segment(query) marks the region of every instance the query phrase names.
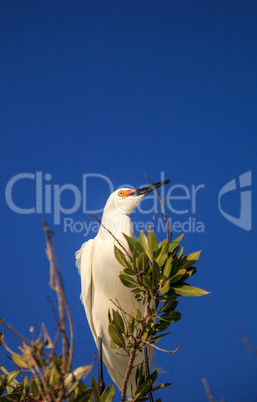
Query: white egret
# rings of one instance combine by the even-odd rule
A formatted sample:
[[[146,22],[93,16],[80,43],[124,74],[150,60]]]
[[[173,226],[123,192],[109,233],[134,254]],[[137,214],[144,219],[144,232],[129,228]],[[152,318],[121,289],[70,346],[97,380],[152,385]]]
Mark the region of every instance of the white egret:
[[[143,196],[160,186],[171,181],[165,180],[150,186],[136,190],[125,188],[117,190],[110,195],[103,211],[102,224],[96,237],[84,243],[76,254],[76,264],[81,276],[81,299],[84,306],[88,322],[96,344],[98,349],[99,357],[99,378],[98,385],[101,394],[105,386],[102,375],[102,358],[112,379],[121,390],[128,363],[128,356],[120,350],[112,349],[110,345],[110,337],[108,331],[108,311],[114,309],[115,307],[111,300],[117,300],[121,308],[128,313],[136,312],[138,307],[143,312],[143,305],[132,296],[131,290],[123,285],[119,278],[122,267],[116,259],[114,253],[114,245],[115,241],[113,237],[105,228],[107,228],[122,244],[129,251],[127,243],[122,233],[134,238],[133,226],[130,217],[131,212],[136,208]],[[132,371],[132,375],[128,384],[127,392],[127,396],[131,397],[135,390],[134,377],[136,372]],[[134,365],[136,366],[145,360],[142,352],[137,355]]]

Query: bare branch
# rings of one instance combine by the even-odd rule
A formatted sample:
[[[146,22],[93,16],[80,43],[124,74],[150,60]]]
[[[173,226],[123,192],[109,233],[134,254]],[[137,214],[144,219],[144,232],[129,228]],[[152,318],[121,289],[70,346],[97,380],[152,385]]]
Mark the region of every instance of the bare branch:
[[[12,356],[14,353],[9,347],[2,337],[0,335],[0,339],[6,350],[7,350]]]
[[[166,225],[167,235],[167,242],[169,242],[169,238],[170,230],[168,223],[168,222],[165,210],[162,199],[161,198],[161,197],[157,188],[151,179],[147,177],[146,172],[145,175],[146,179],[150,181],[153,186],[154,186],[158,196],[161,206],[163,212],[164,220]]]
[[[247,336],[243,333],[241,333],[241,340],[246,348],[257,358],[257,347],[252,344]]]
[[[0,369],[6,376],[10,374],[8,370],[0,364]],[[13,381],[16,385],[20,385],[20,384],[16,379],[12,380],[12,383]]]
[[[37,382],[38,387],[42,389],[41,390],[43,396],[45,393],[45,396],[47,401],[51,402],[56,400],[54,394],[51,389],[52,388],[48,387],[44,376],[43,375],[38,364],[35,359],[32,353],[30,353],[30,355],[28,359],[26,359],[27,363],[29,363],[31,371],[33,372],[34,370],[34,377],[36,373],[36,375],[35,379]],[[41,387],[41,383],[43,386],[43,390]],[[43,391],[44,388],[44,392]]]
[[[136,356],[136,348],[133,348],[130,356],[128,365],[123,382],[122,393],[121,398],[121,402],[125,402],[126,400],[126,394],[128,382],[129,379],[133,368],[133,364]]]
[[[43,229],[45,233],[47,246],[46,253],[49,261],[50,267],[50,287],[56,292],[58,300],[58,307],[59,311],[60,321],[56,320],[58,324],[59,329],[62,335],[63,374],[66,370],[67,356],[69,359],[69,363],[71,367],[73,356],[74,338],[72,320],[67,301],[65,296],[64,289],[63,281],[56,252],[51,239],[51,235],[53,232],[49,230],[45,221],[43,221]],[[65,311],[68,318],[69,323],[70,335],[70,344],[69,344],[67,335],[65,331]],[[54,353],[60,334],[57,334],[52,355]]]
[[[142,341],[146,344],[145,345],[153,346],[152,347],[158,350],[166,353],[175,354],[184,344],[184,342],[181,343],[178,348],[173,351],[172,350],[170,351],[157,347],[156,345],[152,343],[147,341]]]
[[[2,320],[1,325],[2,325],[13,333],[24,343],[28,345],[30,345],[30,342],[25,338],[16,330],[9,324],[8,324],[3,321]]]
[[[202,380],[203,385],[204,385],[207,396],[209,400],[209,402],[215,402],[210,390],[210,388],[206,379],[204,377]]]

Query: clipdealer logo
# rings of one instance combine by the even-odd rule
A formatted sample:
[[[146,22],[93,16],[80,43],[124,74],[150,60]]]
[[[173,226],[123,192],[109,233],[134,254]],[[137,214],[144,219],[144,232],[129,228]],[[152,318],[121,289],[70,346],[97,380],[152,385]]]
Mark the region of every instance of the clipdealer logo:
[[[64,232],[78,233],[83,232],[85,237],[89,232],[98,230],[96,222],[76,221],[70,216],[81,210],[83,214],[98,214],[103,212],[104,206],[100,209],[89,208],[88,203],[88,184],[95,179],[100,180],[109,187],[109,193],[106,198],[115,190],[113,183],[107,176],[97,173],[88,173],[82,175],[82,189],[71,183],[61,185],[52,183],[52,175],[48,173],[38,172],[34,173],[20,173],[12,177],[8,182],[6,186],[5,195],[6,202],[9,208],[14,212],[18,214],[52,214],[55,226],[63,223],[64,228]],[[182,184],[174,184],[166,190],[162,186],[159,190],[162,199],[165,199],[166,208],[172,214],[185,219],[170,220],[170,226],[174,232],[205,232],[205,227],[204,223],[196,219],[197,205],[197,201],[205,186],[204,184],[187,186]],[[141,214],[158,214],[159,202],[156,192],[153,192],[147,196],[147,203],[144,198],[137,208]],[[24,206],[19,205],[20,200],[17,196],[17,189],[25,182],[33,185],[33,195],[29,197],[25,201],[28,205]],[[155,222],[156,230],[160,231],[164,230],[163,225],[162,218],[159,214]],[[144,225],[150,224],[143,222],[135,222],[135,230],[145,229]],[[73,200],[71,205],[67,208],[67,197]],[[160,181],[165,180],[164,172],[160,173]],[[123,184],[118,187],[122,187],[135,188],[128,184]]]
[[[223,186],[219,193],[218,198],[219,211],[228,221],[246,231],[250,231],[252,227],[252,191],[250,188],[252,184],[252,171],[247,172],[239,176],[239,185],[238,187],[236,179],[231,180]],[[221,198],[232,191],[236,197],[240,196],[240,206],[239,217],[233,216],[223,210],[221,206]]]

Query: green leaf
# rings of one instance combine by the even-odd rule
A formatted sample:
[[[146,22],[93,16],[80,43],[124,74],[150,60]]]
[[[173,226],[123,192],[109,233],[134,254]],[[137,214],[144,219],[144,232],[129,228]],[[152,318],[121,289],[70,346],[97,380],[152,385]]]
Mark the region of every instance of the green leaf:
[[[123,337],[121,333],[119,333],[115,326],[111,323],[109,323],[109,328],[108,326],[109,334],[112,340],[118,347],[122,349],[126,349],[125,342]]]
[[[165,284],[161,287],[160,292],[162,294],[164,294],[168,292],[170,288],[170,279],[168,279],[163,283]]]
[[[1,375],[3,376],[0,376],[0,395],[2,395],[6,388],[7,382],[7,377],[5,375]]]
[[[159,284],[161,277],[160,269],[158,263],[155,261],[154,260],[152,265],[153,271],[153,276],[156,288],[157,286],[158,288]]]
[[[143,284],[148,290],[152,290],[152,286],[150,277],[148,276],[144,276],[143,279]]]
[[[151,343],[156,343],[165,336],[169,335],[171,332],[169,332],[164,334],[158,335],[156,336],[151,339]]]
[[[158,321],[154,326],[152,329],[154,333],[157,332],[162,332],[164,331],[170,326],[170,322],[166,321]]]
[[[176,322],[180,320],[181,318],[181,313],[180,313],[176,311],[171,311],[167,313],[166,313],[161,316],[161,320],[171,323],[172,322]]]
[[[144,232],[142,230],[141,232],[138,239],[139,244],[140,244],[147,255],[152,262],[153,257],[153,253],[150,249],[148,242],[148,240]]]
[[[110,343],[111,349],[120,349],[120,348],[116,343],[115,344],[111,338]]]
[[[28,365],[21,355],[14,353],[13,352],[12,358],[13,362],[18,366],[24,368],[28,368]]]
[[[187,272],[184,277],[183,280],[184,281],[185,281],[192,276],[197,272],[197,269],[195,267],[191,267],[191,268],[187,270]]]
[[[26,376],[23,381],[22,383],[26,394],[26,396],[29,392],[30,385],[28,377]]]
[[[128,325],[129,329],[133,334],[135,327],[135,321],[134,316],[133,318],[130,314],[128,321]]]
[[[6,386],[6,390],[8,394],[9,395],[15,393],[16,393],[16,389],[18,386],[19,385],[14,382],[8,382],[10,383]]]
[[[126,268],[130,268],[130,265],[127,260],[125,255],[123,253],[118,247],[114,246],[114,253],[117,260],[122,266]]]
[[[152,232],[151,226],[150,224],[148,232],[148,242],[150,249],[152,252],[152,253],[156,251],[158,248],[158,242],[155,234],[153,230]]]
[[[112,402],[114,398],[115,394],[115,390],[113,385],[112,384],[108,386],[100,397],[100,402]]]
[[[88,402],[99,401],[99,397],[97,396],[97,392],[95,388],[88,388],[81,382],[80,381],[76,388],[73,392],[71,396],[68,398],[68,402]],[[93,399],[92,394],[94,394],[95,398],[96,399]]]
[[[124,324],[122,317],[119,312],[120,311],[117,311],[113,310],[113,318],[114,324],[118,332],[122,334],[125,331]]]
[[[73,383],[73,382],[81,379],[87,372],[87,371],[91,369],[91,366],[81,366],[77,368],[71,373],[67,374],[64,381],[65,387],[70,388]]]
[[[151,375],[147,378],[150,378],[152,381],[153,384],[156,380],[157,378],[157,370],[158,369],[154,370],[152,374],[149,374]]]
[[[166,301],[168,300],[173,301],[177,300],[178,296],[172,288],[170,288],[169,293],[168,291],[167,295],[161,296],[159,297],[163,297],[165,298],[161,301]]]
[[[172,258],[168,258],[166,262],[164,267],[163,274],[166,278],[169,278],[171,270],[172,264]]]
[[[123,272],[124,270],[124,274],[125,272],[128,276],[129,275],[135,276],[136,275],[136,271],[135,273],[134,269],[130,268],[124,268]]]
[[[138,366],[136,372],[136,384],[137,388],[143,383],[145,370],[144,369],[144,365],[142,364]]]
[[[138,257],[141,252],[135,249],[133,252],[133,264],[132,268],[136,271],[136,266],[135,262],[137,257]],[[143,252],[143,249],[142,251]]]
[[[171,284],[174,283],[178,282],[187,272],[188,271],[184,268],[183,268],[179,270],[171,277],[170,282]]]
[[[171,300],[167,300],[164,304],[161,310],[161,312],[167,312],[174,311],[176,309],[178,302],[178,301]]]
[[[142,313],[138,307],[137,310],[136,319],[140,321],[142,318]]]
[[[134,397],[133,402],[137,401],[139,398],[144,396],[148,393],[152,386],[152,380],[149,378],[145,380],[137,389]]]
[[[4,402],[15,401],[13,402],[22,401],[23,399],[23,389],[21,385],[18,385],[14,383],[11,384],[13,385],[7,387],[6,389],[8,393],[8,395],[2,396],[0,398],[1,401]]]
[[[159,266],[160,267],[162,267],[164,264],[168,256],[168,250],[169,246],[167,241],[165,240],[159,244],[159,248],[157,252],[156,258],[155,259]]]
[[[61,375],[55,363],[49,367],[49,384],[52,386],[59,384],[61,381]]]
[[[173,240],[169,245],[169,253],[171,253],[178,245],[182,239],[184,235],[183,233],[182,235],[178,237],[179,238]]]
[[[92,391],[95,401],[96,402],[100,402],[100,397],[99,392],[98,385],[96,381],[94,376],[92,376],[91,387],[92,387]]]
[[[174,287],[173,288],[178,295],[192,297],[196,297],[206,295],[210,293],[202,289],[188,285],[188,284],[185,283],[178,286]]]
[[[0,332],[0,345],[4,344],[3,343],[2,341],[4,338],[4,334],[5,336],[4,332]]]
[[[7,379],[7,383],[8,385],[16,378],[19,373],[19,370],[16,370],[8,374]]]
[[[138,284],[132,277],[128,275],[123,272],[121,272],[119,276],[122,282],[125,286],[130,288],[134,288],[138,286]]]
[[[149,266],[149,259],[145,252],[141,252],[143,253],[140,253],[139,257],[136,258],[136,265],[141,272],[146,272],[148,270]]]
[[[155,381],[157,377],[157,370],[155,370],[151,375],[147,377],[147,378],[136,390],[135,396],[134,397],[133,402],[137,400],[141,397],[143,397],[147,395],[149,391],[153,392],[151,389],[152,385]]]
[[[183,252],[184,250],[183,245],[179,253],[178,257],[179,259],[183,256]]]
[[[180,265],[184,267],[184,268],[188,268],[195,264],[198,260],[200,256],[201,252],[202,251],[198,251],[185,256],[183,258]]]
[[[178,268],[179,262],[180,261],[176,255],[173,255],[172,266],[172,271],[174,271]]]
[[[130,237],[123,233],[123,234],[126,239],[130,249],[133,254],[133,252],[134,250],[138,250],[139,252],[140,253],[144,251],[142,247],[138,242],[137,240],[131,237]]]
[[[40,396],[39,388],[38,387],[37,382],[33,379],[35,378],[32,378],[30,384],[31,392],[34,398],[36,398]]]
[[[154,388],[153,388],[151,392],[154,392],[158,390],[166,387],[172,385],[172,383],[164,383],[160,385]],[[159,400],[155,401],[158,402],[158,401]],[[160,400],[161,402],[161,399]]]

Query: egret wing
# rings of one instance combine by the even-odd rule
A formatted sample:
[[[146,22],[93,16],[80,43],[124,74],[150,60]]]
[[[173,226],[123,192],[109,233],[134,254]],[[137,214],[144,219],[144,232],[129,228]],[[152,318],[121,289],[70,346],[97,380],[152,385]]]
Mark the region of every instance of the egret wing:
[[[88,322],[93,335],[96,339],[96,335],[93,323],[92,314],[92,267],[94,251],[94,239],[91,239],[83,244],[79,250],[75,253],[76,261],[76,265],[81,276],[81,296],[80,296],[82,303],[84,306]]]

